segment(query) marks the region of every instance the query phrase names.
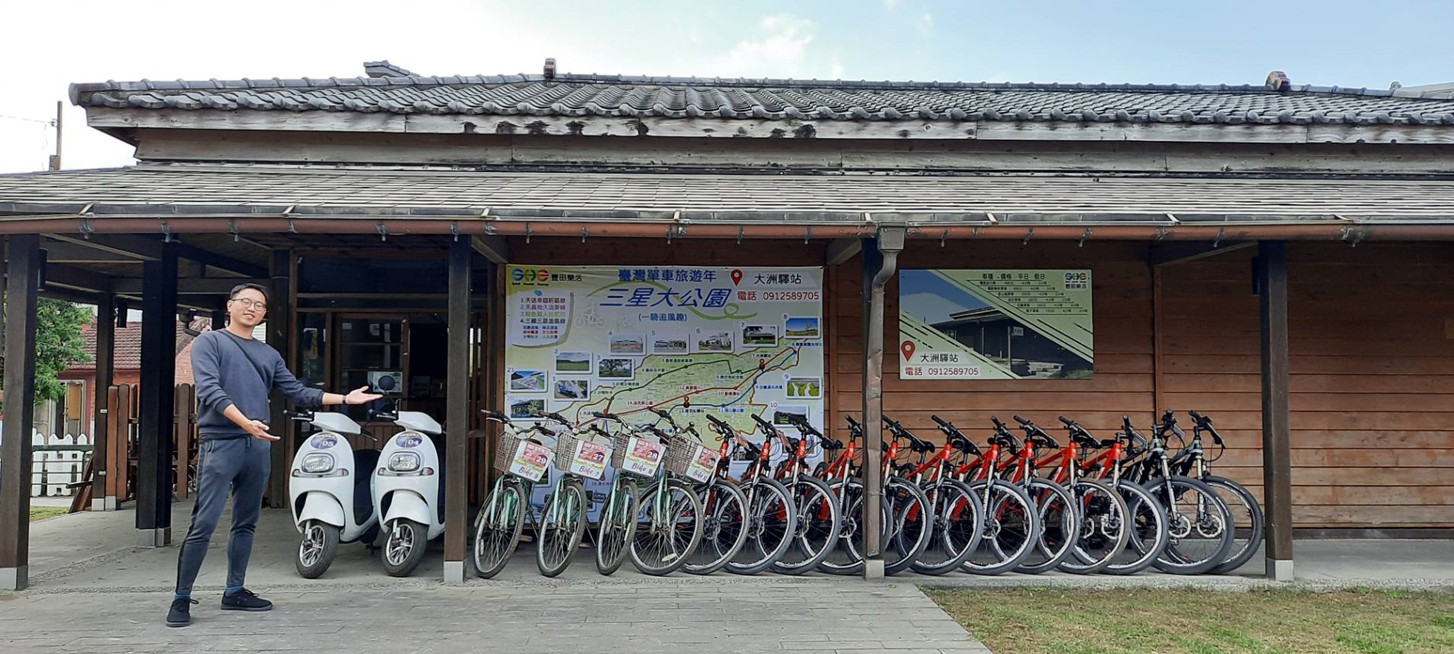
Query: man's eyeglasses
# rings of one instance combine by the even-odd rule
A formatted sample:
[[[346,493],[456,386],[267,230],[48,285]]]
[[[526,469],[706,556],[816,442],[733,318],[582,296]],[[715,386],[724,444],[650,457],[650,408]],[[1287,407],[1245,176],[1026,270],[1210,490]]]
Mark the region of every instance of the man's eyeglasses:
[[[254,308],[259,309],[266,310],[267,306],[265,301],[257,300],[253,300],[249,298],[232,298],[231,301],[239,303],[243,308],[248,309]]]

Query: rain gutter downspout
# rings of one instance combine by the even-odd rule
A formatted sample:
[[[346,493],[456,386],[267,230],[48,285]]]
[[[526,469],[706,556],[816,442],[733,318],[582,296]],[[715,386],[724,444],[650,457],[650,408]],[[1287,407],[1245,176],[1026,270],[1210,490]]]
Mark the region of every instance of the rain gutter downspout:
[[[866,579],[884,578],[882,507],[882,462],[881,449],[883,430],[881,425],[883,388],[884,310],[885,287],[895,274],[897,254],[904,248],[906,233],[905,227],[884,227],[879,229],[877,238],[864,243],[864,272],[866,287],[863,407],[862,413],[865,442],[865,463],[861,472],[865,498],[864,512],[866,545],[864,575]]]

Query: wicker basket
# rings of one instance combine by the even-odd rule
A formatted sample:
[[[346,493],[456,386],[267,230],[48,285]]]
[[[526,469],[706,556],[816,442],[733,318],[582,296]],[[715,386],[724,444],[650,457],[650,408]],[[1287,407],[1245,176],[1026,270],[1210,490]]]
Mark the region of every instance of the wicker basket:
[[[494,463],[495,470],[502,473],[508,473],[515,454],[521,443],[527,439],[521,438],[515,433],[510,430],[502,430],[495,456]]]
[[[574,456],[580,440],[573,432],[563,431],[556,434],[556,444],[553,461],[555,468],[559,471],[569,470],[574,460]]]
[[[674,434],[668,439],[665,465],[667,472],[680,476],[685,476],[688,468],[695,457],[697,447],[702,446],[699,442],[683,434]]]

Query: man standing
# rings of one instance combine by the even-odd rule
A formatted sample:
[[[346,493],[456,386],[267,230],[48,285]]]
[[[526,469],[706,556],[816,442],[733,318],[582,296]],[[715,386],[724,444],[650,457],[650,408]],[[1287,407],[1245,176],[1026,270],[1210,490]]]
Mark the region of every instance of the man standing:
[[[257,284],[241,284],[232,289],[228,303],[229,323],[225,329],[205,332],[194,341],[192,356],[200,438],[197,471],[197,496],[188,533],[180,548],[175,596],[165,622],[170,628],[190,625],[191,591],[230,491],[233,499],[233,520],[228,546],[228,574],[221,606],[223,610],[268,611],[273,605],[243,587],[262,498],[271,468],[270,445],[280,438],[269,433],[269,392],[275,388],[297,405],[308,406],[367,403],[382,396],[366,393],[367,385],[342,396],[303,386],[288,369],[277,351],[252,337],[255,327],[263,321],[268,307],[268,291]]]

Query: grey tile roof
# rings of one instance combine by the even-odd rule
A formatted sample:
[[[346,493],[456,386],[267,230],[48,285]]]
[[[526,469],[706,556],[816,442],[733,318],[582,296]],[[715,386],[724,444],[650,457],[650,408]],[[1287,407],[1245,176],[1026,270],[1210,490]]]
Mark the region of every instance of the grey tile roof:
[[[1395,181],[1356,179],[1232,179],[1062,176],[816,176],[544,173],[493,173],[464,171],[291,168],[251,165],[210,166],[168,165],[115,169],[0,175],[0,214],[75,216],[85,211],[98,220],[117,215],[146,216],[340,216],[412,218],[489,216],[500,220],[563,219],[575,220],[672,219],[766,222],[792,219],[863,222],[866,212],[881,220],[961,220],[994,212],[1001,220],[1033,215],[1035,220],[1074,222],[1084,216],[1172,214],[1184,220],[1332,217],[1400,217],[1419,220],[1454,219],[1454,181]]]
[[[1295,86],[1276,92],[1263,86],[863,82],[561,75],[548,80],[538,75],[503,76],[307,78],[300,79],[109,82],[71,85],[71,101],[81,106],[143,109],[371,112],[410,114],[592,117],[605,116],[725,119],[1024,121],[1229,124],[1307,124],[1324,123],[1454,126],[1454,101],[1416,91]]]

